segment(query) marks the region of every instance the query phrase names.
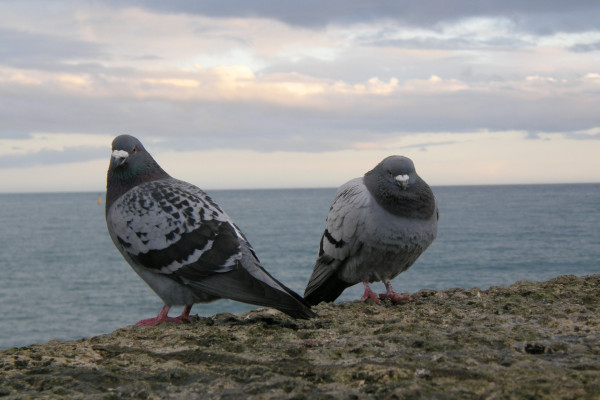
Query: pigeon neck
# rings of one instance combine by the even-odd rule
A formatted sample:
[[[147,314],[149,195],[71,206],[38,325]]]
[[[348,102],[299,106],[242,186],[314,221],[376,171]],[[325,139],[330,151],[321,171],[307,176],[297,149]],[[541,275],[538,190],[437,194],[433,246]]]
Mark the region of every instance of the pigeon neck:
[[[363,179],[365,185],[378,204],[387,211],[394,215],[408,218],[427,219],[431,217],[435,211],[435,198],[429,186],[419,177],[410,187],[405,190],[401,188],[397,185],[389,182],[379,174],[371,171],[366,173]]]
[[[133,188],[143,183],[171,177],[152,159],[151,165],[147,165],[139,170],[135,171],[129,170],[109,169],[107,179],[107,187],[105,207],[107,212],[112,204],[121,196]]]

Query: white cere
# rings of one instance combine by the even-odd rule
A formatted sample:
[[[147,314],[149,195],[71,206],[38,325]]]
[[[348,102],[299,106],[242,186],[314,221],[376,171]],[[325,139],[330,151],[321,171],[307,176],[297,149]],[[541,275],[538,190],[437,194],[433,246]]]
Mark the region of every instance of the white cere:
[[[114,150],[112,153],[112,157],[118,159],[123,159],[128,157],[129,156],[128,152],[121,150]]]
[[[399,175],[395,177],[396,181],[401,182],[399,183],[404,183],[408,182],[409,178],[409,175]]]

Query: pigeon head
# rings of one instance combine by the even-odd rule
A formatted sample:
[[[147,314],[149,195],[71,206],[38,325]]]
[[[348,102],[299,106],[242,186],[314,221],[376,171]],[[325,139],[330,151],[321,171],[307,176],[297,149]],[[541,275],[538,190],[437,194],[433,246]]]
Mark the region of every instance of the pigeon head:
[[[409,158],[401,156],[389,156],[383,160],[374,168],[365,174],[364,183],[379,205],[392,214],[406,217],[428,219],[435,211],[435,198],[429,186],[417,174],[413,162]]]
[[[108,167],[114,169],[121,168],[122,172],[129,171],[133,171],[135,167],[141,165],[141,161],[149,155],[146,150],[138,139],[129,135],[122,135],[115,138],[112,143],[111,165]]]
[[[398,185],[402,190],[406,190],[410,186],[414,184],[418,176],[417,176],[413,162],[408,158],[400,156],[389,156],[378,164],[374,170],[378,169],[377,173],[382,175],[391,185]]]
[[[170,177],[158,164],[147,151],[138,139],[129,135],[122,135],[115,138],[112,143],[112,150],[107,177],[107,197],[106,206],[107,210],[114,201],[127,191],[142,183],[158,179]]]

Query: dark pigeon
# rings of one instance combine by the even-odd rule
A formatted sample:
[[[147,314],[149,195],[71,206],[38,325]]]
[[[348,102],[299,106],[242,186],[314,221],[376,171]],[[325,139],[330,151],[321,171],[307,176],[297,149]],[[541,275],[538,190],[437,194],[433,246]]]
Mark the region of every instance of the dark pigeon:
[[[315,316],[310,307],[301,297],[271,276],[261,265],[254,251],[242,233],[223,210],[205,193],[194,185],[172,178],[158,164],[135,137],[123,135],[115,138],[112,144],[112,153],[107,176],[106,219],[109,233],[115,245],[134,270],[155,292],[165,304],[157,317],[140,321],[137,325],[151,326],[164,321],[176,322],[191,321],[190,312],[192,305],[226,298],[261,306],[273,307],[295,318],[310,318]],[[176,318],[167,317],[170,306],[185,305],[182,315]]]
[[[412,160],[401,156],[389,156],[362,177],[351,180],[339,188],[329,212],[324,233],[321,238],[318,255],[314,269],[303,296],[310,304],[315,305],[322,301],[333,302],[346,288],[362,282],[365,290],[362,300],[371,299],[379,304],[381,298],[389,298],[393,303],[409,299],[394,292],[390,280],[409,268],[434,240],[437,234],[438,214],[437,201],[431,189],[417,174]],[[370,289],[369,282],[383,281],[387,292],[378,296]]]

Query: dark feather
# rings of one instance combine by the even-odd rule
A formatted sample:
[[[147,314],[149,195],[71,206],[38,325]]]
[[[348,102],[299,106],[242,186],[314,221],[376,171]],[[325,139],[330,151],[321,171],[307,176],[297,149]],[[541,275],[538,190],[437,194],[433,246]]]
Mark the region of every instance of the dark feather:
[[[240,267],[229,272],[212,275],[201,280],[190,282],[189,285],[196,290],[216,296],[221,296],[226,293],[226,297],[230,299],[260,306],[271,307],[275,308],[295,318],[309,319],[317,315],[310,310],[310,306],[299,296],[290,290],[283,291],[273,287],[254,277],[244,268]]]
[[[163,249],[157,250],[151,250],[145,253],[135,254],[130,254],[131,258],[141,265],[158,271],[162,268],[174,262],[182,263],[197,250],[204,248],[209,241],[213,241],[212,247],[203,253],[198,261],[181,267],[195,272],[200,277],[209,275],[213,273],[219,272],[223,269],[224,263],[230,256],[238,251],[238,246],[236,238],[232,234],[233,230],[229,224],[213,220],[209,220],[202,224],[198,229],[181,235],[180,239]]]
[[[341,294],[350,284],[338,278],[338,273],[343,266],[344,262],[337,260],[332,257],[325,254],[321,254],[316,263],[304,293],[304,298],[310,305],[315,305],[323,301],[327,302],[331,302],[338,298]]]
[[[338,278],[337,271],[329,269],[330,273],[325,273],[321,276],[317,276],[313,273],[311,277],[311,286],[307,286],[304,297],[307,302],[311,305],[316,305],[322,302],[332,302],[340,296],[344,290],[352,285]],[[317,272],[317,268],[316,266],[315,272]],[[319,270],[324,272],[324,269]]]

